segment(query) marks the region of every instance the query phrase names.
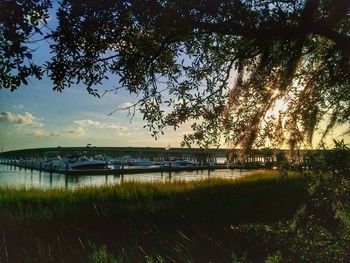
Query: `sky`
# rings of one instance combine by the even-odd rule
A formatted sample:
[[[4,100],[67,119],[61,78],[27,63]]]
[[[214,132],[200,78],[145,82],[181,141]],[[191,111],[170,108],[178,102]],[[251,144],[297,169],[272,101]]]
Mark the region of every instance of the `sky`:
[[[166,130],[166,134],[156,141],[150,134],[147,128],[143,128],[145,123],[140,114],[136,114],[132,120],[127,111],[120,110],[109,116],[107,115],[114,109],[129,105],[137,100],[136,96],[121,91],[116,94],[109,93],[100,99],[88,94],[84,87],[79,86],[65,90],[61,93],[52,90],[52,86],[49,80],[43,79],[19,88],[12,93],[8,90],[0,89],[0,147],[3,151],[26,148],[66,146],[85,146],[89,144],[96,146],[148,146],[167,147],[170,143],[170,147],[179,147],[184,133],[189,127],[182,127],[175,132],[171,129]]]
[[[122,92],[116,94],[110,93],[100,99],[92,96],[82,87],[76,87],[65,90],[61,93],[53,91],[49,81],[44,80],[22,87],[12,93],[4,89],[0,89],[0,146],[4,151],[25,148],[65,146],[85,146],[89,143],[95,146],[152,146],[165,147],[169,144],[174,147],[179,147],[186,126],[174,132],[171,128],[166,131],[166,135],[157,140],[151,137],[147,129],[143,128],[144,122],[140,114],[136,114],[132,120],[127,111],[118,111],[110,116],[107,114],[117,108],[126,106],[135,101],[136,97]]]

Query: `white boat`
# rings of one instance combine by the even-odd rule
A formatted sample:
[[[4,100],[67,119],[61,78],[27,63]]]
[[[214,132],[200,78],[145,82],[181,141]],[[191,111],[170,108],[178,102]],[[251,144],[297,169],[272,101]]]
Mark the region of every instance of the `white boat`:
[[[76,170],[95,169],[104,169],[108,168],[108,165],[106,161],[90,159],[85,156],[81,155],[82,156],[68,156],[68,160],[63,164],[61,164],[60,169],[72,170],[72,169]]]
[[[141,158],[139,159],[132,159],[130,163],[131,166],[150,166],[154,165],[154,162],[148,159]]]
[[[114,158],[110,157],[106,157],[108,158],[107,160],[108,164],[113,165],[129,165],[132,159],[132,157],[130,156],[124,156],[122,157],[118,157]]]
[[[162,162],[161,165],[163,167],[190,167],[194,166],[194,163],[192,161],[185,159],[175,159],[169,158],[171,159]]]

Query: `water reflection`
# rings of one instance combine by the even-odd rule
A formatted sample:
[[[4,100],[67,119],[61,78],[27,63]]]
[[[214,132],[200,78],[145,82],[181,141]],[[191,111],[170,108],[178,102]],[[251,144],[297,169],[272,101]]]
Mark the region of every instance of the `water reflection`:
[[[185,181],[201,180],[209,178],[237,178],[255,172],[254,170],[229,170],[225,169],[213,170],[200,170],[192,171],[170,172],[149,173],[143,174],[111,175],[98,175],[76,176],[71,176],[55,173],[44,172],[7,165],[0,165],[0,186],[35,188],[66,188],[73,189],[78,187],[95,186],[118,184],[125,182],[135,181],[144,182],[154,182]]]

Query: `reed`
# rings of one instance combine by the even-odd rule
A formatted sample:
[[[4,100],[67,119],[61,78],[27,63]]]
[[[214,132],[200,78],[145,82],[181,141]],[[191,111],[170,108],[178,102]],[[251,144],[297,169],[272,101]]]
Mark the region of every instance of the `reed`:
[[[6,254],[13,262],[22,262],[29,258],[35,258],[39,262],[80,262],[97,261],[101,258],[114,258],[116,262],[159,262],[164,259],[168,262],[187,262],[196,259],[196,262],[207,262],[214,258],[224,263],[235,253],[248,252],[253,259],[266,258],[269,244],[268,231],[250,229],[242,231],[240,226],[247,224],[272,226],[281,220],[291,218],[306,196],[303,177],[292,174],[282,179],[275,171],[265,171],[242,178],[233,180],[214,179],[191,182],[153,183],[142,183],[130,182],[119,185],[83,188],[74,190],[54,189],[49,190],[0,188],[0,221],[3,237],[0,241],[0,248],[7,248]],[[0,249],[0,262],[5,261],[7,256],[2,255]]]
[[[75,214],[86,215],[96,214],[96,209],[101,209],[104,214],[112,217],[119,216],[124,213],[155,212],[160,209],[183,210],[209,210],[217,206],[223,209],[229,209],[234,206],[240,209],[247,210],[249,206],[260,207],[275,207],[281,205],[297,193],[298,198],[294,201],[299,204],[303,190],[303,179],[292,174],[286,180],[282,180],[275,171],[263,171],[249,176],[233,180],[211,179],[201,181],[187,182],[178,181],[170,183],[150,183],[128,182],[121,185],[115,185],[99,187],[87,187],[74,190],[58,189],[44,190],[40,189],[10,188],[4,187],[0,188],[0,208],[11,216],[19,220],[35,220],[70,217]],[[187,207],[181,207],[185,201]]]

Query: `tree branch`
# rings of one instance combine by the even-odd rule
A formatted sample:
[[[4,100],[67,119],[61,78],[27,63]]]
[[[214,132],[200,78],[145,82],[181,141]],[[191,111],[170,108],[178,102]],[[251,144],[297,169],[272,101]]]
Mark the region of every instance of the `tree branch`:
[[[267,28],[255,28],[251,27],[243,26],[236,22],[231,20],[232,21],[228,21],[217,23],[209,23],[199,22],[193,21],[193,26],[196,28],[209,33],[215,33],[229,35],[233,35],[258,39],[264,39],[268,38],[286,40],[291,40],[299,38],[303,35],[310,34],[316,34],[320,36],[324,37],[334,42],[339,50],[341,50],[348,56],[350,56],[350,37],[341,34],[335,31],[324,23],[318,22],[312,22],[304,27],[300,26],[296,26],[280,25],[272,24]]]

